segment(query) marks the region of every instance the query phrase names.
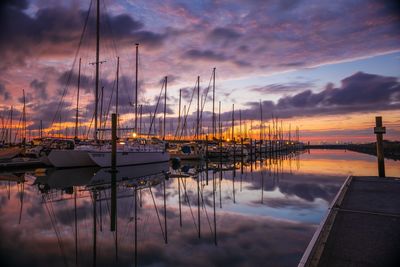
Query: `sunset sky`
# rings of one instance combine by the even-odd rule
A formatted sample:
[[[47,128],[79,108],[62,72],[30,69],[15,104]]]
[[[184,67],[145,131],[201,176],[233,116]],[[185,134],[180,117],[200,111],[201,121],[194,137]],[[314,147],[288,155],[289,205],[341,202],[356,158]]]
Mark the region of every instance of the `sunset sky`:
[[[154,112],[163,77],[168,75],[168,118],[177,118],[179,89],[182,89],[183,105],[188,105],[198,74],[203,96],[209,85],[212,69],[216,67],[216,99],[222,102],[222,118],[228,122],[231,117],[232,104],[235,104],[235,119],[239,120],[239,109],[244,122],[254,121],[254,133],[259,119],[259,104],[261,99],[265,126],[272,114],[282,120],[286,131],[290,122],[292,130],[299,126],[302,140],[314,142],[326,141],[361,142],[374,140],[373,129],[375,115],[382,115],[387,129],[386,139],[400,140],[400,6],[395,1],[375,0],[339,0],[335,1],[315,0],[237,0],[184,1],[174,0],[152,1],[123,1],[101,0],[101,35],[100,60],[105,61],[101,66],[101,84],[104,88],[105,110],[112,94],[116,75],[116,58],[120,56],[120,108],[123,125],[132,127],[132,114],[134,110],[130,104],[134,98],[135,58],[135,43],[140,43],[139,72],[139,104],[143,104],[145,113]],[[17,124],[22,110],[22,89],[26,93],[28,126],[35,134],[41,119],[46,129],[57,128],[61,110],[63,126],[73,126],[77,88],[78,59],[82,58],[80,111],[80,125],[88,125],[94,110],[94,66],[89,63],[95,62],[95,19],[96,1],[7,0],[0,3],[0,116],[7,122],[11,105],[15,108],[13,124]],[[209,119],[212,108],[209,92],[204,110],[205,126]],[[194,118],[197,98],[194,98],[189,114]],[[90,10],[85,31],[82,35],[89,6]]]

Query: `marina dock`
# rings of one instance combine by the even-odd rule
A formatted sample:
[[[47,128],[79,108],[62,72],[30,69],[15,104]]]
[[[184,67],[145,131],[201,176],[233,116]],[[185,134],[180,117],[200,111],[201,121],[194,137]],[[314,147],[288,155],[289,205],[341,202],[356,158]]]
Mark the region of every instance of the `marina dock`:
[[[396,178],[368,177],[360,177],[350,176],[343,185],[330,207],[328,213],[319,226],[304,254],[298,267],[310,266],[400,266],[400,179]]]

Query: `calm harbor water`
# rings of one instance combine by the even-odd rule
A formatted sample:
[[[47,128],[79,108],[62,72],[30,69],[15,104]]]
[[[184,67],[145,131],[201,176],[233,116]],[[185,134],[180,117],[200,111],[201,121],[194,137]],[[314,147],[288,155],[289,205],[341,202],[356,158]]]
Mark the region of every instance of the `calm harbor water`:
[[[299,154],[247,164],[241,168],[240,164],[223,163],[222,167],[218,162],[207,165],[193,162],[183,163],[179,167],[162,164],[119,168],[115,183],[111,183],[111,173],[104,169],[90,168],[59,170],[49,170],[45,173],[30,171],[15,171],[0,174],[0,266],[112,266],[135,266],[135,259],[138,266],[296,266],[333,198],[348,175],[377,175],[376,157],[347,151],[313,150]],[[399,162],[386,160],[386,175],[400,177]],[[115,231],[110,230],[115,210]]]

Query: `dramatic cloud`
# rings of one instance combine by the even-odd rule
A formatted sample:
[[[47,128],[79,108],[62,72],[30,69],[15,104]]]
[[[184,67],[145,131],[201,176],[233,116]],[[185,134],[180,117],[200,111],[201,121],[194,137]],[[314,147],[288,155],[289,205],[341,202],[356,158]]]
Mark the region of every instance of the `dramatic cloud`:
[[[5,86],[1,83],[0,84],[0,97],[2,97],[4,101],[6,101],[10,99],[11,98],[10,94],[7,90]]]
[[[328,84],[324,90],[316,94],[310,90],[306,90],[297,94],[280,98],[276,104],[271,101],[263,101],[263,109],[265,112],[274,113],[283,118],[298,116],[313,116],[331,114],[344,114],[354,112],[368,112],[382,110],[395,110],[400,109],[400,83],[396,77],[389,77],[358,72],[342,80],[341,87],[335,88],[333,84]],[[246,118],[256,118],[259,111],[259,102],[251,102],[247,104],[252,108],[241,111]]]
[[[38,97],[36,98],[40,98],[47,101],[48,95],[46,88],[47,90],[47,82],[43,81],[40,81],[36,79],[35,79],[31,82],[30,87],[34,89],[35,89],[35,93]]]
[[[64,71],[58,78],[58,83],[63,86],[66,86],[77,87],[78,81],[78,74],[74,72],[68,71]],[[94,77],[90,77],[86,75],[81,74],[79,80],[81,90],[82,88],[86,93],[90,93],[94,91],[95,85],[95,79]],[[99,86],[100,88],[103,86],[109,90],[114,87],[114,81],[110,81],[107,79],[101,79]]]
[[[232,29],[226,28],[222,28],[218,27],[220,28],[216,28],[210,32],[210,36],[211,38],[216,40],[231,41],[237,39],[241,36],[241,34]]]
[[[60,101],[54,100],[53,101],[49,101],[45,104],[38,102],[31,101],[27,105],[27,110],[29,111],[33,110],[36,112],[32,113],[30,111],[30,119],[34,122],[30,126],[29,124],[28,129],[35,130],[39,129],[41,120],[44,128],[50,127],[52,124],[57,123],[61,120],[61,122],[73,122],[75,117],[75,113],[74,104],[71,102],[66,102],[60,103]]]
[[[379,109],[383,104],[383,108],[389,107],[393,104],[399,104],[394,101],[399,99],[394,99],[396,94],[400,92],[400,84],[396,77],[387,77],[359,72],[342,80],[341,88],[334,88],[333,84],[328,84],[325,90],[319,93],[314,93],[310,90],[305,91],[294,96],[290,96],[280,99],[277,105],[278,108],[307,107],[351,106],[360,105],[364,107],[367,106],[374,110]],[[377,106],[369,106],[372,104]]]
[[[291,82],[293,83],[277,84],[269,84],[265,86],[252,88],[250,89],[251,91],[263,94],[283,94],[297,92],[301,90],[313,88],[314,86],[315,85],[311,82]]]
[[[347,1],[323,4],[318,1],[256,1],[241,2],[223,1],[191,5],[169,0],[162,5],[139,1],[135,2],[134,15],[140,13],[140,19],[127,13],[129,5],[111,4],[109,8],[114,12],[101,16],[102,38],[110,39],[115,38],[119,47],[127,47],[139,42],[148,48],[159,48],[168,38],[174,42],[157,56],[151,58],[152,64],[167,59],[172,64],[182,62],[181,55],[183,50],[189,58],[218,61],[232,60],[238,68],[251,66],[256,67],[245,71],[252,72],[262,69],[268,71],[307,66],[390,51],[399,50],[400,20],[398,5],[388,1],[368,0],[363,6],[370,8],[360,8],[358,1]],[[33,13],[27,1],[7,1],[2,3],[1,26],[0,36],[3,62],[15,64],[23,62],[25,55],[33,55],[37,56],[67,54],[76,47],[85,19],[87,7],[82,5],[81,9],[64,7],[68,5],[38,6],[38,10]],[[88,24],[89,35],[94,37],[94,4]]]
[[[365,58],[376,60],[373,56],[385,57],[400,50],[400,20],[399,5],[392,1],[366,0],[361,6],[358,0],[321,2],[317,0],[280,1],[199,1],[185,2],[174,0],[159,2],[140,0],[123,2],[106,1],[101,5],[100,28],[100,60],[107,62],[100,67],[102,87],[110,88],[114,87],[115,59],[121,57],[121,111],[128,111],[132,106],[132,81],[135,58],[135,43],[140,43],[139,71],[140,77],[140,102],[150,106],[154,105],[154,95],[158,95],[160,78],[168,74],[180,77],[169,87],[171,108],[177,113],[178,88],[190,88],[196,76],[206,77],[213,66],[217,68],[218,96],[225,102],[233,102],[240,106],[247,102],[248,109],[242,111],[242,118],[257,118],[258,103],[251,103],[252,99],[281,99],[277,102],[263,101],[265,113],[275,112],[281,117],[334,114],[375,110],[392,110],[398,106],[399,94],[391,90],[379,91],[369,83],[362,85],[362,79],[371,79],[372,84],[382,83],[386,88],[394,81],[364,76],[350,78],[338,87],[330,86],[319,92],[316,87],[305,82],[264,82],[268,75],[280,73],[281,78],[289,71],[300,70],[304,76],[318,74],[319,66]],[[7,0],[0,3],[0,99],[4,106],[21,106],[20,91],[24,87],[28,101],[46,101],[60,98],[66,85],[76,87],[76,62],[80,57],[86,63],[81,66],[86,69],[82,76],[82,106],[89,107],[94,86],[93,79],[94,66],[89,64],[95,62],[96,10],[95,1],[60,1]],[[329,74],[311,78],[330,82]],[[364,94],[358,94],[353,88],[364,87]],[[71,103],[74,90],[64,97]],[[393,65],[388,64],[388,75],[393,75]],[[68,71],[72,66],[73,72],[68,82]],[[364,66],[350,71],[368,70]],[[81,39],[86,19],[87,23],[85,33]],[[185,101],[190,93],[183,91]],[[28,118],[38,118],[33,113]],[[222,118],[230,118],[223,113]],[[227,110],[224,102],[223,110]]]
[[[223,61],[227,60],[227,57],[221,53],[222,54],[218,54],[210,50],[204,50],[204,51],[192,49],[186,52],[185,51],[184,57],[186,57],[190,59],[200,60],[213,61]]]
[[[28,6],[26,1],[6,1],[2,6],[0,13],[0,54],[3,59],[1,63],[0,68],[6,68],[17,63],[22,64],[27,56],[33,56],[38,57],[46,55],[62,55],[71,56],[78,45],[80,36],[87,16],[87,11],[80,10],[72,7],[68,8],[62,6],[48,7],[40,9],[32,16],[27,15],[25,10]],[[153,32],[144,29],[143,23],[134,19],[129,14],[120,14],[115,16],[102,14],[101,18],[102,40],[110,42],[116,40],[124,45],[139,42],[147,47],[159,47],[163,42],[167,35]],[[95,37],[95,29],[94,6],[92,6],[90,15],[87,23],[86,36],[83,41],[92,44]]]

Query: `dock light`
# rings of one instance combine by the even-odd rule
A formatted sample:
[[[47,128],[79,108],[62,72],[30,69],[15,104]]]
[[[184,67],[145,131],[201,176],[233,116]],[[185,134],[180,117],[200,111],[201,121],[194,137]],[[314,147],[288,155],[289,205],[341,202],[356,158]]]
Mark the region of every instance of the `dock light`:
[[[121,141],[122,142],[118,142],[120,143],[118,144],[125,145],[125,142]]]
[[[132,137],[135,138],[137,137],[137,134],[136,133],[132,133]]]

